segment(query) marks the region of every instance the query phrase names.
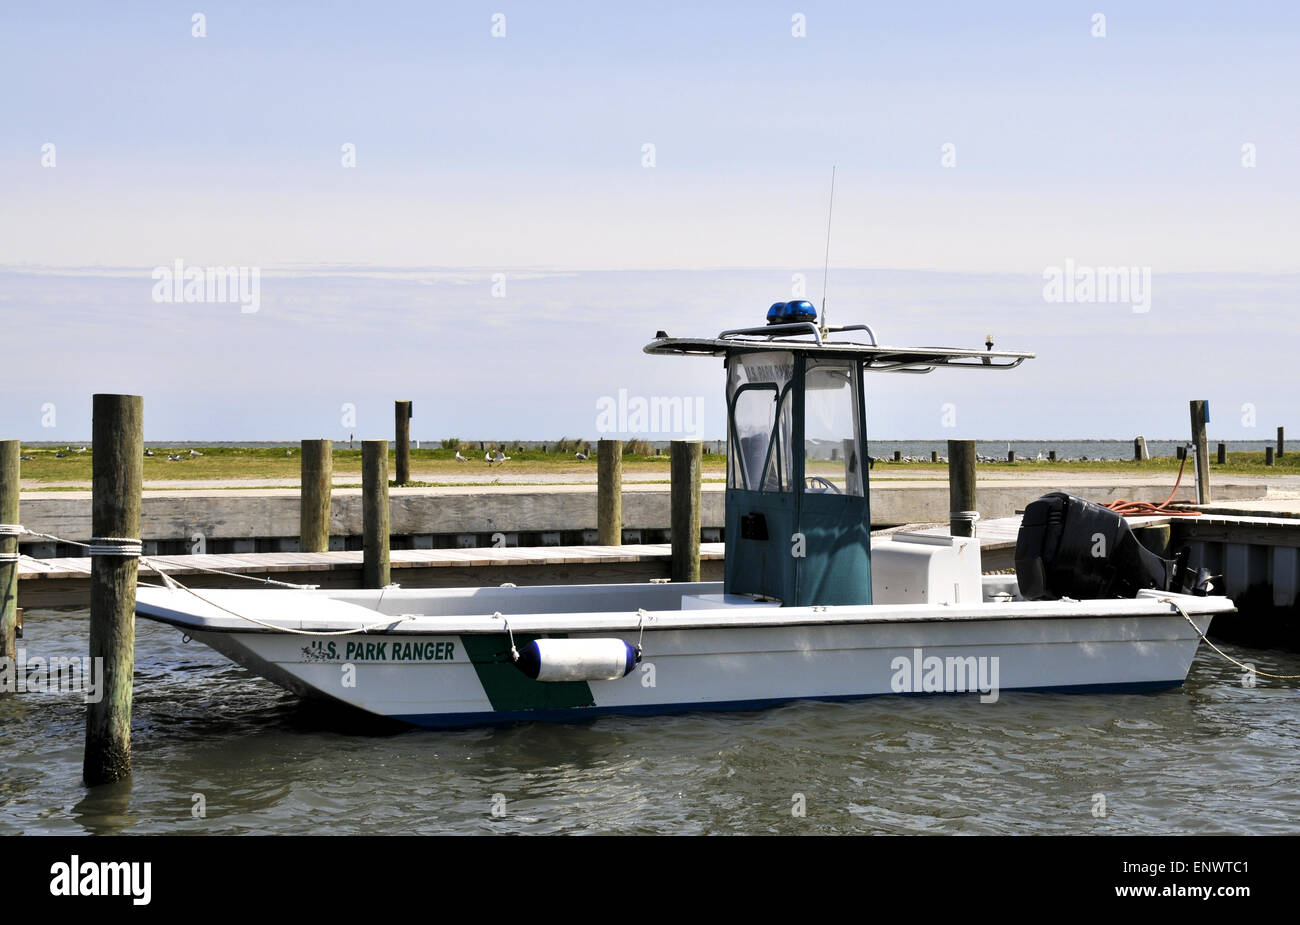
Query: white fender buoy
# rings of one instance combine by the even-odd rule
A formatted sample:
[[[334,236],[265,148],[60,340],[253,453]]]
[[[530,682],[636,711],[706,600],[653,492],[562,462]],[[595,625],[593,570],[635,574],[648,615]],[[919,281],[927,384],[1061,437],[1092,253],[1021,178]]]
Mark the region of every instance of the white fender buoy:
[[[614,680],[622,678],[629,674],[641,660],[640,650],[620,639],[553,639],[546,638],[533,641],[519,648],[519,654],[515,663],[524,674],[535,680],[547,682]]]

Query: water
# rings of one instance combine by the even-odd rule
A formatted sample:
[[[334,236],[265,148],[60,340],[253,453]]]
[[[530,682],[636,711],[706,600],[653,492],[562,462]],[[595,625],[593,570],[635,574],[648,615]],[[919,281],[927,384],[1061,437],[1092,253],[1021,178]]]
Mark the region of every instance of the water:
[[[1202,647],[1185,688],[1156,694],[1079,696],[1005,693],[997,704],[980,704],[977,697],[877,698],[851,703],[799,703],[760,712],[606,719],[568,725],[534,724],[450,732],[356,727],[330,711],[308,706],[168,627],[138,621],[132,778],[88,793],[80,780],[85,713],[78,694],[22,694],[0,699],[0,834],[27,833],[697,833],[1296,833],[1295,794],[1300,773],[1300,694],[1276,681],[1243,688],[1240,671]],[[30,656],[85,654],[87,612],[28,611],[23,646]],[[1300,655],[1225,647],[1235,657],[1276,673],[1300,674]],[[1097,793],[1105,798],[1105,817],[1093,816]],[[195,819],[196,794],[202,795],[207,817]],[[807,815],[793,815],[801,794]]]
[[[1032,460],[1041,455],[1045,460],[1054,449],[1059,461],[1096,460],[1132,460],[1134,456],[1134,440],[977,440],[976,451],[979,456],[1005,460],[1008,449],[1013,450],[1018,460]],[[869,440],[869,452],[879,458],[891,460],[896,449],[905,457],[914,457],[928,462],[932,451],[937,451],[941,457],[947,457],[947,440]],[[1267,446],[1276,447],[1276,440],[1256,440],[1218,441],[1211,439],[1209,452],[1214,453],[1218,442],[1225,442],[1228,452],[1263,452]],[[1147,439],[1148,452],[1151,457],[1175,457],[1177,447],[1188,444],[1187,440]],[[1290,452],[1300,448],[1300,444],[1293,448],[1292,441],[1286,441],[1283,448]]]

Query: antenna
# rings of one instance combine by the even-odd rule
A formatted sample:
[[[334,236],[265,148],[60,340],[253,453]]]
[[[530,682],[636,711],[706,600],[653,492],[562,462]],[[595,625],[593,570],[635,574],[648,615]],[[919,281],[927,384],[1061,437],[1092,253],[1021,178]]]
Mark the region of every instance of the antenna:
[[[832,173],[830,195],[828,210],[828,223],[823,285],[823,294],[821,316],[821,327],[825,330],[827,326],[826,319],[826,295],[829,265],[829,252],[831,229],[831,221],[833,213],[833,202],[836,166],[832,166]]]

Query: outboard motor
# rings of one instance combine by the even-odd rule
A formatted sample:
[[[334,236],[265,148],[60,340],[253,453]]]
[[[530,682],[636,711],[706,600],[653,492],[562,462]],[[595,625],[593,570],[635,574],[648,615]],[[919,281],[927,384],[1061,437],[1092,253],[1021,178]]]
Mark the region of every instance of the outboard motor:
[[[1093,502],[1061,492],[1053,492],[1029,504],[1024,513],[1015,551],[1016,574],[1021,595],[1028,600],[1068,597],[1078,600],[1134,597],[1142,589],[1170,590],[1176,585],[1177,565],[1147,550],[1137,539],[1124,516]]]

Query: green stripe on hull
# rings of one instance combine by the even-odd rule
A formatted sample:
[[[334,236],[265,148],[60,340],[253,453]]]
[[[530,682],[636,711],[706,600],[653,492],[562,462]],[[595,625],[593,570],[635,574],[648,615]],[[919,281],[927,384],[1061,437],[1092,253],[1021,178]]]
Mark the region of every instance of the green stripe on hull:
[[[546,710],[595,706],[594,697],[587,682],[539,682],[528,677],[510,661],[510,642],[507,634],[467,635],[459,636],[493,710],[498,711]],[[516,646],[522,646],[543,636],[539,634],[515,634]],[[562,634],[550,634],[550,638],[564,638]]]

